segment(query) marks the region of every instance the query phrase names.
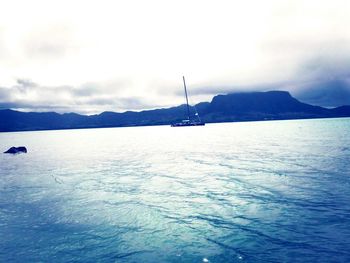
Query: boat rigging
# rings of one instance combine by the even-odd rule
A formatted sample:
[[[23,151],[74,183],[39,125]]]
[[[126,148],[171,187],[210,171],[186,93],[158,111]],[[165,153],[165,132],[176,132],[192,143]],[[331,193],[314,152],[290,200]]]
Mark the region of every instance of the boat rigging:
[[[187,87],[186,86],[185,78],[183,75],[183,82],[185,95],[186,103],[187,119],[185,119],[180,122],[175,123],[171,124],[172,127],[176,127],[195,126],[204,126],[205,124],[200,118],[195,106],[194,105],[196,119],[191,118],[190,113],[190,107],[188,101]]]

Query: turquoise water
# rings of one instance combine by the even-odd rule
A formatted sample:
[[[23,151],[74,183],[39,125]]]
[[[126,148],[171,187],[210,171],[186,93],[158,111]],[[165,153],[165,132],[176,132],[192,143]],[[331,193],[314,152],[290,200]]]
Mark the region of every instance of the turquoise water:
[[[202,127],[171,128],[166,126],[6,133],[0,133],[0,150],[4,151],[11,146],[27,145],[28,154],[13,155],[0,154],[0,262],[350,262],[350,118],[344,119],[304,120],[212,124]]]

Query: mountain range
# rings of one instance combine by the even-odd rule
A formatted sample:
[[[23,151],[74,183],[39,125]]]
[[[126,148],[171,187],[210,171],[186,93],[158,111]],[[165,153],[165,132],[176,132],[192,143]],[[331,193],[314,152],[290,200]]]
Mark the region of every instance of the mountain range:
[[[196,109],[203,121],[208,123],[219,122],[270,120],[321,118],[346,117],[350,117],[350,105],[333,108],[325,108],[300,102],[285,91],[270,91],[266,92],[235,93],[224,95],[220,95],[214,96],[211,102],[203,102],[189,108],[193,117]],[[39,130],[66,129],[89,128],[116,127],[158,125],[163,125],[170,124],[185,118],[186,105],[181,105],[176,107],[148,110],[138,112],[128,111],[123,113],[109,112],[105,112],[95,115],[82,115],[74,113],[67,113],[61,114],[53,112],[22,112],[9,109],[0,110],[0,132]]]

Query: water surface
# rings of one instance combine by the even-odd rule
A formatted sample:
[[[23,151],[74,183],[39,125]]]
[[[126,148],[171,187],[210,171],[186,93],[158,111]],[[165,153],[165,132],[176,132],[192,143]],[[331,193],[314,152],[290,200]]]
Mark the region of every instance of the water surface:
[[[26,145],[29,153],[19,155],[0,154],[0,262],[317,262],[350,262],[350,118],[342,119],[300,120],[215,124],[199,127],[172,128],[165,126],[5,133],[0,133],[0,150],[4,151],[11,146]]]

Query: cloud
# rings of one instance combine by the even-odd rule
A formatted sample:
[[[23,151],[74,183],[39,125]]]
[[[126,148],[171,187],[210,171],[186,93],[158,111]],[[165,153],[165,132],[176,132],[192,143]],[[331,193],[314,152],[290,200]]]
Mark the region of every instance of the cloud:
[[[293,92],[295,96],[304,102],[316,105],[327,107],[335,107],[345,105],[350,105],[350,79],[336,79],[334,80],[324,81],[312,82],[314,83],[309,83],[300,90]]]
[[[75,39],[72,27],[61,24],[51,24],[53,25],[39,26],[35,27],[28,33],[23,41],[23,45],[25,54],[28,58],[41,59],[52,59],[57,58],[61,59],[67,55],[73,55],[72,52],[77,52],[79,46]]]
[[[309,60],[299,67],[295,79],[298,80],[290,88],[291,93],[299,99],[310,104],[328,107],[335,107],[345,105],[350,105],[350,54],[344,53],[342,57],[335,55],[319,56]]]
[[[322,80],[341,79],[350,77],[350,52],[343,51],[341,56],[338,56],[338,54],[330,54],[319,56],[313,58],[303,62],[298,69],[296,73],[296,78],[299,76],[307,80]]]
[[[11,96],[10,95],[9,89],[4,87],[0,87],[0,101],[4,101],[5,102],[9,100]]]
[[[152,108],[153,105],[143,98],[139,97],[124,97],[118,96],[118,88],[122,86],[115,86],[116,82],[110,82],[102,84],[92,83],[86,83],[80,86],[76,87],[66,85],[58,86],[43,86],[30,80],[21,78],[16,81],[17,84],[10,87],[0,87],[0,109],[9,108],[27,111],[53,111],[62,112],[71,111],[89,114],[110,110],[114,111],[141,110],[147,108]]]
[[[16,80],[17,84],[21,86],[22,87],[37,87],[38,85],[32,81],[28,79],[22,79],[20,78]]]
[[[38,0],[36,10],[30,2],[13,0],[3,5],[0,20],[0,86],[0,98],[3,103],[14,103],[20,106],[44,108],[71,109],[78,112],[97,112],[107,110],[121,111],[125,110],[172,106],[183,103],[182,74],[188,78],[188,89],[192,103],[210,100],[214,94],[241,91],[281,89],[298,94],[333,79],[344,80],[348,75],[350,51],[350,36],[347,29],[350,22],[348,2],[343,0],[325,1],[321,0],[259,1],[188,1],[166,2],[158,0],[142,1],[95,1],[63,1],[51,2]],[[13,83],[14,76],[21,76]]]

